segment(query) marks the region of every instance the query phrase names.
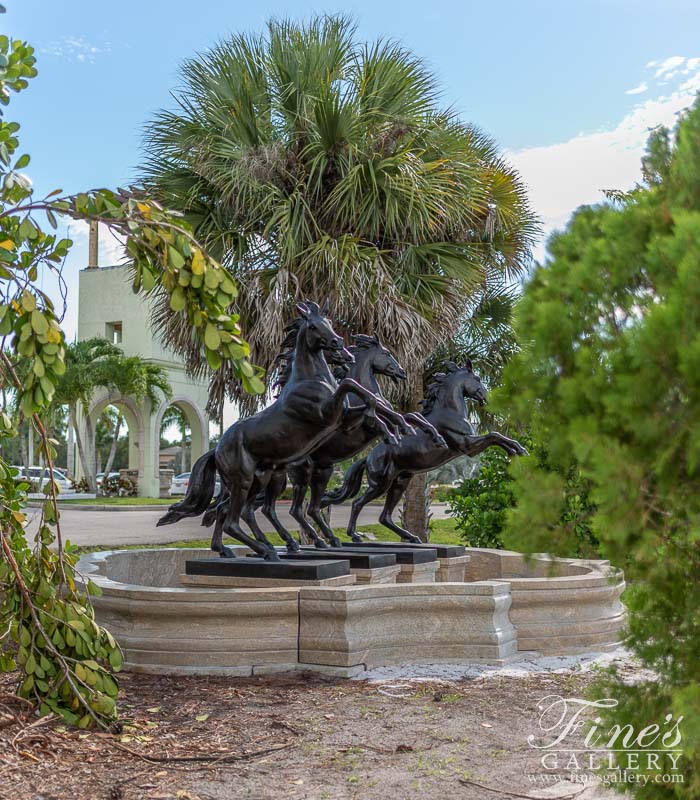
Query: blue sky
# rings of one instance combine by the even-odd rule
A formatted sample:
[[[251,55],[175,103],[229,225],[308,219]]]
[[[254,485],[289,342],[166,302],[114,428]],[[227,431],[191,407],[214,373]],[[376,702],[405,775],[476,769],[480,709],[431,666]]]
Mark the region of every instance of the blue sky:
[[[672,123],[678,111],[689,104],[700,87],[700,5],[696,1],[592,0],[493,0],[489,3],[454,0],[329,3],[239,3],[209,0],[195,4],[177,0],[123,0],[115,4],[65,0],[6,0],[8,13],[0,17],[3,33],[30,41],[37,49],[39,76],[27,91],[12,101],[7,117],[21,122],[23,150],[33,154],[28,173],[39,193],[60,187],[66,191],[128,183],[137,173],[141,126],[157,108],[170,104],[169,91],[177,85],[178,63],[232,31],[261,29],[269,16],[307,17],[316,12],[347,12],[356,18],[362,38],[396,37],[428,62],[442,83],[444,102],[491,134],[521,170],[531,189],[532,202],[549,230],[562,225],[578,204],[599,200],[601,188],[625,188],[636,180],[640,153],[648,128],[660,122]],[[73,229],[76,247],[65,268],[70,292],[77,294],[77,271],[86,263],[85,229]],[[76,303],[70,302],[66,320],[68,334],[75,332]],[[111,242],[103,242],[102,261],[116,258],[116,249]]]

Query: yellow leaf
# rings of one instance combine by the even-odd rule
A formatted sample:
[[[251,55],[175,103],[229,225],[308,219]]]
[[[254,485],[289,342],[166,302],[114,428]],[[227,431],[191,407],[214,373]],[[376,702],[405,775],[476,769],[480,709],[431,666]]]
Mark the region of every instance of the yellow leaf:
[[[191,269],[192,273],[196,275],[202,275],[205,271],[205,261],[203,256],[201,250],[195,248],[192,258]]]
[[[10,251],[15,249],[15,243],[11,240],[8,239],[1,242],[0,243],[0,248]]]
[[[142,203],[137,203],[137,208],[145,218],[150,219],[151,215],[151,209],[149,205]]]

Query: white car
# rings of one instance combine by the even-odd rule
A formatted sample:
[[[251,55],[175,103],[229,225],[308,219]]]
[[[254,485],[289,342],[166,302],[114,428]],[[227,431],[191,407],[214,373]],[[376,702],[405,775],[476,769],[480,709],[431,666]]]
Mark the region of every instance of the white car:
[[[169,496],[185,495],[188,487],[191,473],[189,472],[185,472],[173,477],[169,490]],[[220,479],[217,474],[214,496],[219,495],[221,488]]]
[[[48,467],[30,466],[27,473],[27,469],[21,466],[14,466],[20,473],[14,477],[15,482],[26,481],[37,486],[40,492],[48,482],[50,478],[51,474]],[[72,483],[67,477],[64,472],[54,467],[53,472],[53,480],[60,488],[63,491],[72,489]]]

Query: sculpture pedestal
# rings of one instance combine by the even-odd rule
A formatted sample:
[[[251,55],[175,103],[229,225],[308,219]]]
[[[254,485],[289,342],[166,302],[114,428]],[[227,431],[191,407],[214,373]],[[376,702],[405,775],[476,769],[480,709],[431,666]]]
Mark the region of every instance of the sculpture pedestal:
[[[375,585],[388,584],[393,584],[398,581],[398,577],[401,571],[401,565],[396,565],[364,569],[356,569],[351,571],[356,578],[357,585],[366,585],[371,584]]]
[[[185,563],[185,574],[180,576],[181,583],[188,586],[254,588],[298,586],[347,586],[355,583],[355,576],[351,575],[348,561],[339,559],[315,560],[287,560],[271,561],[258,558],[236,558],[232,559],[219,558],[191,560]]]
[[[375,552],[389,549],[393,552],[400,554],[402,550],[412,550],[435,551],[439,564],[434,580],[438,582],[464,582],[467,563],[470,561],[464,546],[456,545],[444,545],[427,543],[417,544],[402,542],[393,543],[381,542],[362,542],[360,543],[351,543],[353,548],[362,548]],[[420,578],[422,571],[418,570],[416,574],[419,580],[412,580],[410,570],[406,570],[402,573],[405,578],[398,578],[397,582],[433,582],[430,578],[424,579]],[[398,563],[408,563],[399,561],[400,555],[396,557]]]
[[[467,565],[470,559],[468,555],[459,556],[444,558],[439,558],[439,567],[436,574],[436,582],[465,582],[465,576]]]
[[[342,548],[343,552],[366,552],[371,549],[371,553],[386,553],[394,555],[400,570],[396,578],[396,583],[430,583],[435,582],[435,576],[439,566],[436,549],[431,547],[425,547],[400,544],[395,545],[388,543],[353,543]]]
[[[331,559],[348,560],[350,567],[350,573],[355,576],[357,585],[394,583],[400,571],[396,561],[396,556],[392,553],[382,553],[363,551],[359,552],[344,548],[335,548],[319,549],[306,546],[296,553],[289,553],[285,550],[283,557],[290,560],[318,560]]]
[[[439,567],[439,563],[436,559],[435,561],[415,564],[401,564],[399,574],[396,579],[396,583],[434,583],[436,580],[436,575]]]

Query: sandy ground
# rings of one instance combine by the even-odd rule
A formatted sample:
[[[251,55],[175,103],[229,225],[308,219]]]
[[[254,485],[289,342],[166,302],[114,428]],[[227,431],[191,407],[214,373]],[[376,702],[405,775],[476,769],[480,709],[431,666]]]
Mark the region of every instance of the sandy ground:
[[[211,533],[211,529],[202,528],[199,518],[184,519],[175,524],[156,528],[156,522],[166,511],[166,506],[159,510],[148,510],[108,511],[61,508],[61,526],[64,536],[74,544],[82,546],[168,543],[181,540],[207,538]],[[347,524],[350,505],[334,507],[331,520],[333,527],[342,527]],[[289,503],[278,503],[278,514],[283,525],[290,530],[298,530],[298,525],[289,514]],[[363,524],[375,524],[378,520],[381,506],[371,505],[365,508],[360,517],[360,529]],[[38,509],[29,509],[28,535],[34,535],[40,514]],[[445,505],[437,505],[431,510],[435,519],[442,519],[448,517]],[[272,525],[258,512],[257,518],[263,532],[272,532]]]
[[[589,688],[599,666],[615,658],[624,670],[635,671],[623,653],[600,659],[529,659],[498,669],[459,665],[376,670],[360,680],[342,681],[299,672],[250,678],[180,678],[122,675],[121,724],[113,733],[80,732],[53,721],[34,720],[2,693],[11,687],[12,675],[0,678],[0,682],[0,800],[142,800],[227,800],[238,797],[259,800],[426,800],[502,798],[611,798],[616,796],[584,770],[576,772],[543,767],[540,751],[527,742],[542,743],[538,707],[545,696],[582,697]],[[580,738],[575,734],[566,747],[580,747]]]

